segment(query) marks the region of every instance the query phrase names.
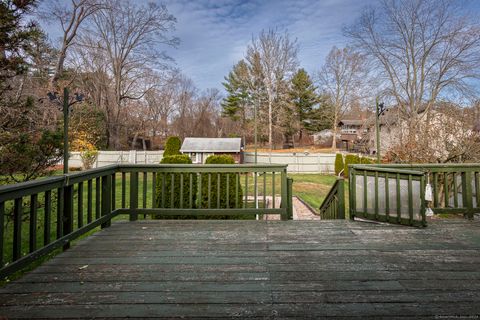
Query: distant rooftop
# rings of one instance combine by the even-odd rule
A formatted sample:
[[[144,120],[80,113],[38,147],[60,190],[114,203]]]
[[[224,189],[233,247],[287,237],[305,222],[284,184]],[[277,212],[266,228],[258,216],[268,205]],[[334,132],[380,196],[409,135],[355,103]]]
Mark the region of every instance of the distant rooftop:
[[[188,137],[184,139],[182,146],[180,150],[182,152],[241,152],[241,138],[198,138]]]
[[[353,125],[362,126],[365,122],[365,120],[361,119],[343,119],[339,121],[339,125]]]

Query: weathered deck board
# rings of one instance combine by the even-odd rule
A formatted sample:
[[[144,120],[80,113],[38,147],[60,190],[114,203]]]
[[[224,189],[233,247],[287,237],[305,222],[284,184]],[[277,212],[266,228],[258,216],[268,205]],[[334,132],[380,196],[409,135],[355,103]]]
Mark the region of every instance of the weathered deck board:
[[[169,318],[176,317],[199,318],[268,318],[273,319],[339,317],[396,317],[475,316],[480,314],[480,222],[436,222],[423,229],[345,221],[178,221],[153,221],[119,222],[79,242],[70,249],[21,278],[0,289],[0,317],[17,318]]]

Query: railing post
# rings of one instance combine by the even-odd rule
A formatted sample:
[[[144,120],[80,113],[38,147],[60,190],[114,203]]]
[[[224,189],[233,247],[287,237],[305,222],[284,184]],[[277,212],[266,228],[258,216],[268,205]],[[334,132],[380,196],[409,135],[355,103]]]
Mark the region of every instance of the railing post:
[[[287,183],[288,185],[287,178],[287,173],[285,168],[281,173],[281,208],[286,210],[285,211],[285,212],[281,214],[281,220],[288,220],[289,213],[288,212],[288,202],[287,197],[288,199],[288,193],[287,188],[288,190]]]
[[[105,175],[107,176],[102,176],[101,181],[102,187],[101,202],[101,215],[104,216],[110,214],[112,210],[112,175]],[[110,226],[111,224],[111,220],[104,222],[101,226],[102,229]]]
[[[287,197],[288,205],[287,209],[288,213],[288,219],[293,219],[293,187],[293,179],[291,178],[287,178]]]
[[[3,268],[4,264],[3,264],[4,244],[4,223],[5,207],[5,203],[0,201],[0,268]]]
[[[13,261],[14,261],[18,260],[21,256],[22,230],[22,208],[23,202],[22,198],[16,198],[14,201],[14,224],[13,229],[14,227],[13,236],[13,248],[12,252],[13,256]]]
[[[467,208],[467,213],[466,211],[467,216],[469,219],[473,219],[474,210],[473,209],[473,203],[472,182],[472,173],[471,171],[467,171],[462,174],[462,186],[463,202],[463,206]]]
[[[349,196],[349,219],[353,221],[355,216],[356,204],[356,169],[353,167],[349,167]]]
[[[130,172],[130,209],[134,209],[133,210],[138,208],[138,172]],[[136,221],[138,218],[138,214],[134,213],[136,214],[131,213],[130,216],[129,220],[132,221]]]
[[[63,226],[63,234],[61,235],[66,235],[70,234],[73,230],[73,186],[71,185],[67,185],[63,188],[64,190],[64,199]],[[70,243],[66,243],[63,247],[63,250],[66,250],[70,248]]]
[[[337,219],[345,219],[345,197],[344,184],[344,180],[343,178],[339,178],[337,189],[338,204],[337,209]]]

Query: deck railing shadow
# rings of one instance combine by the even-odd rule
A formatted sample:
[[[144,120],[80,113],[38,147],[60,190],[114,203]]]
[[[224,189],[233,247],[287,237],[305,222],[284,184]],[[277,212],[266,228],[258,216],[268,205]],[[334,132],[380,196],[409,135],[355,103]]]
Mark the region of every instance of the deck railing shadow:
[[[274,214],[280,215],[282,220],[288,220],[292,215],[292,180],[287,178],[287,165],[112,165],[95,169],[0,187],[0,250],[0,278],[5,278],[44,256],[59,248],[68,249],[71,241],[99,227],[104,228],[109,227],[113,218],[119,215],[128,215],[130,222],[149,215],[174,216],[222,216]],[[266,208],[266,196],[280,197],[280,208]],[[247,200],[253,197],[254,205]]]

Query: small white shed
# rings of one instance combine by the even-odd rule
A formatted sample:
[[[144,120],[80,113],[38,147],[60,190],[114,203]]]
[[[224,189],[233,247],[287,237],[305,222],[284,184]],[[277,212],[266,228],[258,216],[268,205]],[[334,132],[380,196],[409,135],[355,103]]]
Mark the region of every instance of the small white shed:
[[[204,138],[186,137],[184,140],[180,150],[184,154],[188,154],[192,160],[193,163],[204,163],[208,156],[213,155],[225,154],[230,155],[234,158],[236,163],[243,163],[243,147],[241,138]]]

